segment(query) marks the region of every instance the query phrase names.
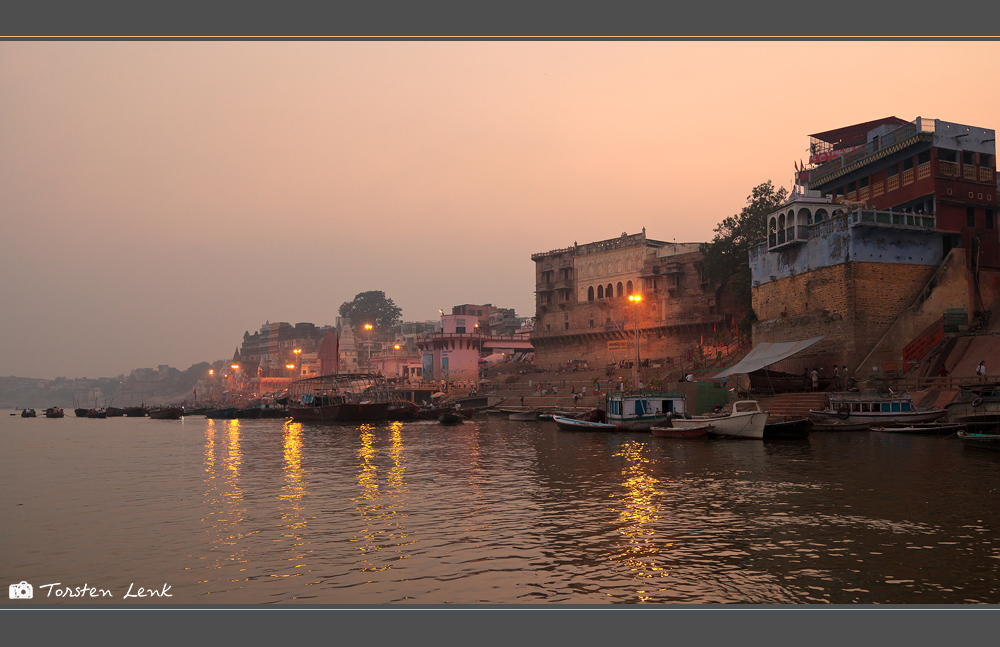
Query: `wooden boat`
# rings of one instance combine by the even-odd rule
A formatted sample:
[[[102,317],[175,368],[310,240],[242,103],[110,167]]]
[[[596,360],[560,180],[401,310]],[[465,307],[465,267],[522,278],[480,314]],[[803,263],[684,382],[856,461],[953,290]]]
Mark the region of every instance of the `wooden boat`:
[[[599,408],[595,408],[576,415],[570,416],[571,417],[578,420],[582,420],[592,422],[606,422],[606,414],[605,410]]]
[[[391,421],[402,421],[415,420],[417,415],[420,411],[420,407],[412,402],[395,400],[390,406],[387,412],[387,419]]]
[[[994,450],[1000,450],[1000,434],[995,431],[992,433],[985,433],[966,431],[960,431],[956,433],[965,446],[970,448]]]
[[[224,407],[210,410],[205,413],[206,418],[219,419],[236,419],[237,407]]]
[[[810,410],[810,417],[816,424],[818,429],[838,428],[844,430],[866,429],[875,426],[885,426],[891,423],[899,423],[908,424],[934,421],[946,415],[946,410],[935,408],[923,410],[915,409],[910,393],[871,393],[838,392],[829,394],[829,403],[827,409],[820,411]]]
[[[593,422],[555,415],[551,417],[560,430],[573,431],[618,431],[621,429],[620,425],[607,423]]]
[[[21,418],[37,417],[36,411],[33,409],[24,409],[21,413]]]
[[[443,425],[454,425],[461,424],[468,419],[466,416],[453,412],[446,412],[439,413],[438,419],[439,423]]]
[[[85,417],[90,418],[98,418],[102,419],[107,418],[107,412],[103,409],[90,409]]]
[[[796,439],[807,438],[810,431],[815,424],[808,418],[789,420],[776,420],[772,421],[769,417],[769,421],[765,424],[762,438],[765,440],[776,439]]]
[[[259,419],[261,416],[261,410],[259,406],[247,406],[249,407],[237,408],[235,415],[236,419]]]
[[[56,407],[52,407],[45,410],[44,414],[46,418],[64,418],[64,413],[63,409]]]
[[[155,419],[180,419],[183,415],[183,409],[180,407],[157,407],[149,409],[148,414],[149,417]]]
[[[685,417],[681,418],[676,417],[670,421],[673,427],[695,427],[705,424],[710,424],[713,428],[708,433],[712,436],[723,436],[735,438],[762,439],[764,428],[768,418],[768,412],[762,409],[757,401],[750,400],[734,401],[729,415],[714,415]]]
[[[124,416],[125,410],[121,408],[111,407],[107,407],[105,410],[108,417],[120,417]]]
[[[509,413],[508,420],[517,421],[538,421],[541,412],[537,410],[528,410],[530,411],[513,412]]]
[[[702,438],[707,437],[709,431],[714,430],[714,426],[710,424],[706,423],[701,425],[689,427],[676,427],[656,426],[649,428],[653,436],[673,438]]]
[[[75,408],[74,413],[76,417],[87,417],[90,410],[85,408]]]
[[[1000,384],[967,385],[962,387],[954,401],[945,406],[945,418],[946,422],[966,425],[969,432],[987,434],[1000,427]]]
[[[342,373],[294,381],[289,387],[288,410],[294,421],[325,422],[349,422],[382,421],[387,419],[392,400],[385,377],[371,374],[346,374]]]
[[[665,391],[644,390],[633,392],[613,391],[606,394],[606,422],[630,431],[647,431],[653,426],[665,426],[673,415],[683,414],[686,409],[686,395],[680,391]]]
[[[147,415],[148,411],[146,407],[142,406],[136,407],[126,407],[124,410],[124,417],[143,417]]]
[[[966,425],[957,423],[937,422],[930,422],[928,423],[920,423],[889,425],[878,427],[870,427],[871,431],[894,433],[923,434],[949,435],[966,430]]]

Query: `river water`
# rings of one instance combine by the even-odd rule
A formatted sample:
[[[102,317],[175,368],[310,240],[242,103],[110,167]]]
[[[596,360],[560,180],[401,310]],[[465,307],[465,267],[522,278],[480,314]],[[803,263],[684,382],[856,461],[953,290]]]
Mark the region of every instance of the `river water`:
[[[32,583],[34,604],[320,605],[483,604],[955,604],[1000,602],[1000,453],[965,448],[957,438],[862,432],[815,432],[804,441],[695,440],[658,438],[645,433],[564,432],[551,423],[515,422],[493,416],[454,427],[425,422],[346,426],[306,425],[281,420],[231,421],[191,417],[178,421],[139,419],[23,419],[4,411],[0,420],[1,575],[9,583]],[[59,595],[85,585],[98,590],[98,598]]]

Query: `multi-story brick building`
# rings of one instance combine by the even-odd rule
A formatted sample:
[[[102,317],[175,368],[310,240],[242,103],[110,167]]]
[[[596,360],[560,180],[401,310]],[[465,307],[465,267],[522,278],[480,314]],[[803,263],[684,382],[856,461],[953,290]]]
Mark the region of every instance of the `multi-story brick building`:
[[[919,361],[947,313],[953,320],[989,308],[1000,294],[1000,239],[997,234],[994,131],[937,120],[902,121],[893,117],[812,135],[810,161],[821,165],[800,172],[793,196],[767,217],[767,238],[750,253],[754,310],[758,318],[753,331],[754,343],[825,336],[823,341],[791,358],[779,368],[798,372],[802,367],[848,365],[850,371],[864,374],[906,370]]]
[[[318,327],[311,323],[298,323],[293,326],[287,322],[267,323],[261,327],[260,331],[252,334],[245,332],[240,353],[244,367],[249,373],[258,373],[260,377],[284,377],[290,375],[287,367],[290,363],[300,367],[303,359],[309,357],[315,357],[324,336],[332,328],[328,326]]]
[[[572,360],[601,364],[636,358],[636,331],[639,337],[640,360],[653,359],[669,364],[701,344],[709,344],[735,323],[728,292],[705,279],[699,243],[672,243],[648,239],[644,230],[638,234],[623,233],[620,237],[531,255],[536,267],[536,324],[531,337],[537,365],[551,368]],[[628,298],[637,295],[642,298],[638,302]]]

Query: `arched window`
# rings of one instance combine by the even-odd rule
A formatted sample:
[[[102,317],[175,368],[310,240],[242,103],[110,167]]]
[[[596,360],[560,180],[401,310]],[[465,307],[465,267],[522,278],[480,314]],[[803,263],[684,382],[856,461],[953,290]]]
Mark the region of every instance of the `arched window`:
[[[768,244],[771,248],[777,244],[776,237],[777,225],[776,220],[773,216],[769,219],[768,232]]]
[[[629,280],[626,287],[626,291],[628,295],[630,295],[634,294],[633,289],[633,283]]]
[[[786,219],[785,214],[781,214],[778,218],[777,229],[777,241],[779,245],[785,242],[785,227]]]
[[[612,284],[609,283],[606,287],[605,292],[605,297],[611,299],[614,295],[614,290]]]
[[[604,287],[599,285],[597,289],[597,298],[599,299],[603,299],[604,297]]]
[[[827,213],[825,209],[818,209],[815,213],[813,221],[815,223],[819,223],[827,217]]]
[[[624,290],[622,282],[618,282],[617,285],[617,296],[619,297],[623,297],[624,295]]]
[[[592,286],[588,288],[588,301],[593,301],[594,299],[594,290],[593,286]]]

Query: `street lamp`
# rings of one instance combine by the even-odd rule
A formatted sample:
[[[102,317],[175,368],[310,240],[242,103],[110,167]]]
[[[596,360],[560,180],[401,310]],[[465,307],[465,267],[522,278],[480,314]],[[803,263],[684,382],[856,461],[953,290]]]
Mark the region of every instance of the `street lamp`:
[[[373,325],[369,323],[364,324],[364,328],[368,333],[368,358],[367,367],[370,374],[371,371],[371,346],[372,342],[371,337]]]
[[[637,385],[638,380],[639,364],[639,328],[638,324],[639,312],[639,305],[642,299],[640,294],[629,295],[629,299],[635,306],[635,334],[636,356],[634,376],[634,381]]]
[[[301,377],[301,368],[300,355],[303,349],[297,348],[298,349],[293,349],[292,353],[294,354],[295,358],[295,364],[297,364],[299,369],[299,377]]]

